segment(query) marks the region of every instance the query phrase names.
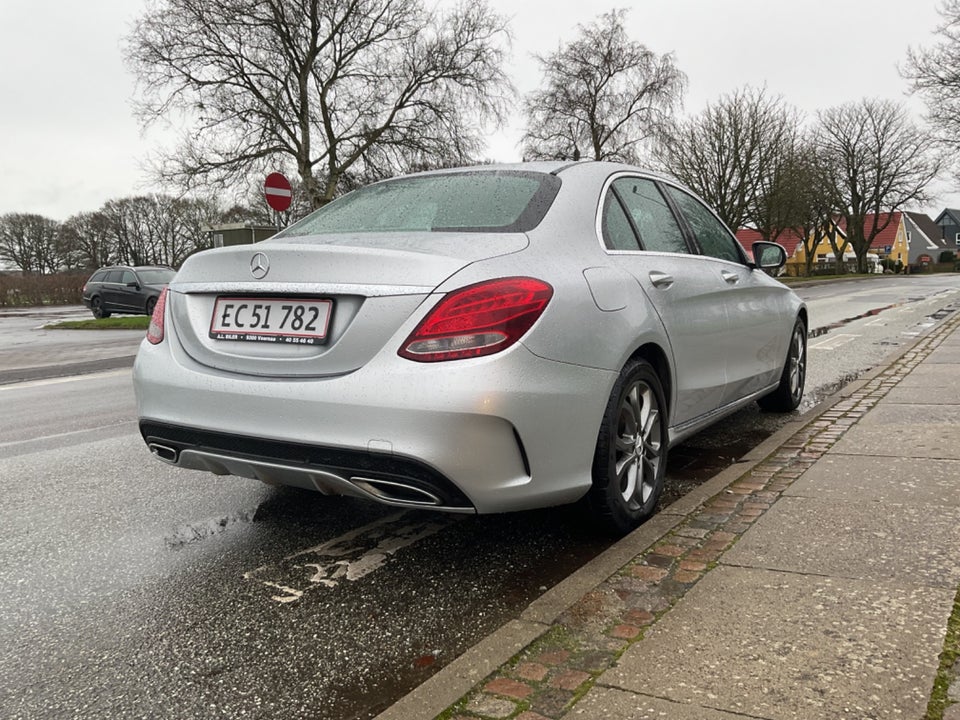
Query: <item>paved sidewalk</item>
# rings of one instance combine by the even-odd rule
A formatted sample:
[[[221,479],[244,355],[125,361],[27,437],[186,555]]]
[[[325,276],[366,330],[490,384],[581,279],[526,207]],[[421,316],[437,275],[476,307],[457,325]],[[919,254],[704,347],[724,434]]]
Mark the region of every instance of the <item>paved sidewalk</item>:
[[[955,314],[888,365],[846,389],[827,404],[784,428],[743,460],[670,507],[532,604],[519,618],[485,640],[379,716],[378,720],[455,719],[727,720],[744,719],[920,718],[960,720],[960,661],[951,669],[960,647],[960,315]],[[954,636],[945,637],[952,612]]]

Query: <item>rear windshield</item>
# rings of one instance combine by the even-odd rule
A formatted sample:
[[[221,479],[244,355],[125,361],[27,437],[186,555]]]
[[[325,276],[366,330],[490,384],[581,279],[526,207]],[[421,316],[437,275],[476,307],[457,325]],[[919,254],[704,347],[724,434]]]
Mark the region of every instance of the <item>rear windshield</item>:
[[[139,278],[143,284],[165,284],[170,282],[176,273],[171,269],[147,269],[138,271]]]
[[[492,171],[430,175],[386,181],[359,189],[330,203],[279,234],[286,237],[319,234],[420,231],[493,232],[525,232],[539,224],[559,190],[560,179],[545,173]]]

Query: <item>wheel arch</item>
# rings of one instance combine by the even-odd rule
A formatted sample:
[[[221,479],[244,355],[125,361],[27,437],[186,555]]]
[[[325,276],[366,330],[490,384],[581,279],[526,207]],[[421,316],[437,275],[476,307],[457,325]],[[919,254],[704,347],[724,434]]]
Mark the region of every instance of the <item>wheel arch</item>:
[[[641,359],[647,361],[654,369],[661,383],[668,412],[668,417],[671,406],[673,387],[673,382],[669,359],[663,348],[655,342],[647,342],[636,349],[631,355],[629,359]]]

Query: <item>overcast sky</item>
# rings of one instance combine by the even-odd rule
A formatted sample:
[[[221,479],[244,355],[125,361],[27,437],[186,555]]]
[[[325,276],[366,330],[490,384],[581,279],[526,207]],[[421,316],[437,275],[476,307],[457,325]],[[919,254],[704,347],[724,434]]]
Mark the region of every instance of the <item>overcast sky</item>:
[[[808,113],[867,96],[906,101],[919,117],[923,109],[918,100],[906,96],[907,86],[896,69],[910,46],[930,45],[939,19],[936,0],[638,0],[627,2],[551,0],[490,0],[493,7],[510,17],[514,40],[510,73],[520,92],[530,92],[540,79],[534,54],[547,54],[575,36],[577,26],[612,8],[631,7],[627,20],[629,35],[659,53],[674,52],[677,64],[690,78],[684,112],[695,113],[708,102],[745,85],[762,86]],[[122,40],[146,4],[143,0],[93,0],[88,4],[63,0],[0,1],[0,212],[32,212],[62,221],[74,213],[97,210],[106,200],[155,190],[143,168],[146,156],[163,138],[158,130],[142,135],[130,111],[134,83],[122,60]],[[502,161],[519,160],[520,116],[489,140],[488,157]],[[935,207],[921,208],[935,217],[944,205],[960,206],[960,195],[944,193]]]

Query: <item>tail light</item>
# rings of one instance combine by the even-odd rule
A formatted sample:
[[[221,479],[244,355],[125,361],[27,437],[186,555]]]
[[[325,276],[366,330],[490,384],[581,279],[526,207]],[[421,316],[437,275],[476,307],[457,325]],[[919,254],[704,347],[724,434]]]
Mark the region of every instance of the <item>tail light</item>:
[[[146,336],[147,340],[152,344],[158,344],[164,340],[164,329],[165,307],[168,288],[164,287],[154,307],[153,312]]]
[[[483,356],[500,352],[517,342],[532,326],[541,315],[553,295],[553,288],[542,280],[526,277],[515,277],[486,281],[447,294],[420,323],[403,344],[399,352],[400,357],[421,362],[434,362]]]

